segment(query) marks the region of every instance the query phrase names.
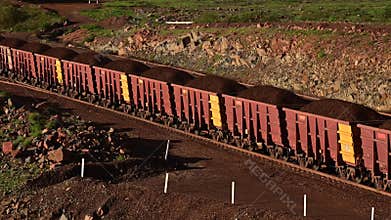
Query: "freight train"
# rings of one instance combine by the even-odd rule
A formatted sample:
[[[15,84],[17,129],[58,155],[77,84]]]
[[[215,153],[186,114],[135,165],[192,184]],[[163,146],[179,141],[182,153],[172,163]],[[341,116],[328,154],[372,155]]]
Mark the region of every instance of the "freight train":
[[[29,43],[15,39],[0,38],[0,72],[2,76],[15,81],[21,81],[32,85],[119,110],[190,132],[278,158],[290,161],[309,168],[325,170],[347,179],[375,186],[380,189],[390,191],[391,185],[391,119],[363,106],[334,99],[312,100],[304,99],[289,91],[276,88],[272,86],[260,86],[248,88],[232,80],[210,75],[196,77],[188,73],[165,67],[150,67],[132,60],[122,59],[113,60],[93,52],[80,53],[64,48],[54,48],[36,43]]]

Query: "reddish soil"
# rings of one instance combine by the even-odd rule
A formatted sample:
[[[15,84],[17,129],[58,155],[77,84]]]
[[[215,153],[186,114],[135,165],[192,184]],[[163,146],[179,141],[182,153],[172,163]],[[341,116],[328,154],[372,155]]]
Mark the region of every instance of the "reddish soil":
[[[105,57],[102,55],[98,53],[94,52],[90,51],[92,52],[87,52],[81,53],[75,57],[74,56],[73,61],[81,62],[82,63],[91,65],[96,66],[102,66],[110,62],[110,59]]]
[[[310,113],[319,114],[324,116],[331,117],[347,121],[356,122],[367,123],[372,122],[372,123],[383,119],[383,117],[373,110],[365,106],[340,100],[332,99],[321,99],[323,100],[314,101],[307,105],[301,108],[302,111],[305,111]]]
[[[48,50],[43,53],[45,55],[55,57],[61,59],[71,59],[76,56],[78,55],[78,53],[70,49],[61,47],[56,47]]]
[[[80,14],[80,11],[85,10],[98,8],[101,6],[94,4],[88,4],[88,0],[84,1],[78,1],[80,2],[75,1],[71,3],[47,3],[39,4],[44,8],[50,10],[55,11],[60,15],[67,18],[71,23],[83,24],[93,22],[93,20],[88,17],[84,16]]]
[[[257,160],[235,153],[222,150],[208,144],[196,142],[171,132],[103,110],[61,99],[57,97],[0,83],[1,90],[26,98],[24,102],[38,102],[45,100],[87,120],[92,120],[100,125],[114,128],[140,138],[139,142],[128,145],[129,150],[147,154],[161,148],[164,152],[165,140],[170,139],[172,142],[169,153],[169,160],[180,161],[193,169],[170,171],[168,194],[163,196],[164,173],[146,178],[129,181],[112,182],[92,177],[81,179],[76,177],[37,189],[28,189],[3,199],[1,204],[5,203],[12,198],[20,197],[20,201],[28,203],[28,209],[46,219],[53,217],[58,218],[62,211],[79,219],[83,219],[85,214],[92,213],[100,207],[107,207],[108,211],[104,218],[115,219],[231,219],[235,217],[241,219],[297,219],[301,217],[303,193],[307,194],[308,202],[308,219],[367,219],[370,214],[370,207],[375,207],[377,219],[387,219],[391,214],[389,206],[391,199],[380,195],[343,184],[334,183],[322,178],[304,173],[299,173],[287,168],[278,166],[270,161]],[[290,212],[284,200],[280,200],[278,195],[272,192],[276,186],[280,187],[284,196],[288,196],[295,205],[293,209],[295,214]],[[253,160],[259,169],[258,173],[267,175],[268,181],[265,185],[265,175],[258,179],[249,168],[247,160]],[[236,206],[229,205],[230,197],[230,188],[232,180],[236,181]],[[10,219],[10,215],[5,215],[3,219]]]
[[[118,29],[122,28],[129,23],[129,17],[125,16],[120,16],[122,17],[115,17],[109,18],[98,23],[101,26],[107,29]]]
[[[141,63],[135,61],[127,60],[118,60],[110,62],[104,66],[106,67],[106,68],[123,72],[134,74],[140,74],[148,69],[149,69],[149,67]]]
[[[244,89],[245,89],[245,87],[237,82],[233,80],[213,75],[206,75],[208,76],[198,78],[193,80],[186,84],[186,86],[218,93],[233,94],[234,94]]]
[[[142,73],[142,76],[148,77],[154,79],[161,80],[163,81],[177,84],[182,85],[191,80],[195,77],[186,72],[177,70],[171,68],[163,67],[156,67],[148,70]]]
[[[237,94],[240,97],[263,102],[276,105],[296,108],[302,106],[305,102],[305,100],[304,100],[292,92],[290,91],[271,86],[256,86],[242,91]]]
[[[20,47],[20,49],[27,51],[30,51],[34,53],[40,53],[50,49],[51,47],[47,45],[39,43],[32,42],[28,42],[30,43],[27,43]]]

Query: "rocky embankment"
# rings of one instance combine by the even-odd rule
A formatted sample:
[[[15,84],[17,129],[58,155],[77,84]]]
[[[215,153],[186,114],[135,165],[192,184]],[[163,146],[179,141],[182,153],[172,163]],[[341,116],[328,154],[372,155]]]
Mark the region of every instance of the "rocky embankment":
[[[389,34],[378,30],[374,28],[369,30],[352,25],[307,26],[293,25],[283,27],[267,24],[249,25],[240,25],[236,27],[198,27],[183,29],[172,27],[168,30],[145,28],[133,33],[126,34],[127,28],[121,37],[109,38],[99,37],[85,45],[92,49],[127,56],[133,56],[173,65],[225,76],[239,80],[246,83],[257,84],[269,84],[283,88],[292,89],[299,93],[341,99],[367,105],[381,111],[391,111],[391,62]]]

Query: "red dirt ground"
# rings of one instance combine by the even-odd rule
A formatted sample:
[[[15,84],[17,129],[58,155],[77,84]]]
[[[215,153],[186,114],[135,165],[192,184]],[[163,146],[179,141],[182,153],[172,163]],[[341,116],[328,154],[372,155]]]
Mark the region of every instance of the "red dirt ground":
[[[130,182],[111,183],[92,179],[83,179],[75,178],[36,190],[21,194],[25,200],[33,201],[29,207],[33,210],[38,210],[44,216],[49,217],[59,210],[65,209],[79,218],[95,210],[107,200],[112,199],[107,217],[111,219],[130,219],[134,218],[147,219],[157,219],[161,218],[170,219],[210,219],[216,217],[220,219],[230,219],[242,210],[254,210],[249,212],[257,219],[289,219],[300,218],[302,211],[302,201],[304,192],[308,195],[308,211],[309,219],[368,219],[370,215],[370,207],[376,207],[376,219],[388,219],[391,215],[390,198],[342,184],[334,183],[319,177],[295,172],[290,169],[278,166],[270,161],[256,161],[257,166],[270,177],[271,182],[279,187],[296,205],[294,209],[296,215],[290,213],[287,207],[270,189],[251,173],[246,163],[249,158],[232,152],[228,152],[207,144],[194,142],[183,137],[146,124],[91,107],[60,99],[56,97],[15,87],[0,83],[0,89],[13,94],[41,101],[46,100],[57,105],[62,108],[79,115],[86,120],[90,120],[100,123],[104,126],[113,127],[144,139],[153,140],[156,147],[165,140],[170,138],[173,142],[170,152],[170,158],[177,157],[184,158],[188,165],[199,169],[178,170],[170,173],[169,188],[169,194],[165,196],[161,193],[164,182],[164,174]],[[230,200],[230,186],[232,180],[236,181],[237,189],[237,206],[233,208],[227,204]],[[146,145],[141,143],[130,146],[133,150],[145,151]]]

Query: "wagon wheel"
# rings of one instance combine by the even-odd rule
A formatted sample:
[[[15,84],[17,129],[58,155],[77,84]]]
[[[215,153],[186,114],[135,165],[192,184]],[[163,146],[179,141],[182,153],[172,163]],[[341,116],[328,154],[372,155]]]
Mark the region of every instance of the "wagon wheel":
[[[251,145],[248,145],[248,150],[251,151],[255,151],[256,149],[256,148],[253,144],[249,144]]]
[[[298,160],[299,166],[304,167],[306,166],[306,161],[304,157],[300,157]]]
[[[313,163],[312,168],[314,170],[319,171],[321,167],[321,162],[320,162],[317,160]]]
[[[110,105],[110,101],[108,100],[107,99],[104,103],[104,107],[108,108]]]
[[[239,139],[235,139],[234,141],[234,145],[238,147],[241,147],[241,140]]]
[[[338,177],[346,179],[347,175],[347,170],[339,167],[338,169],[337,167],[337,175]]]
[[[385,183],[384,191],[389,192],[391,191],[391,182],[387,181],[389,182]]]
[[[275,152],[275,156],[273,156],[277,159],[282,159],[282,155],[281,152],[279,152],[278,148]]]
[[[385,186],[384,187],[384,183],[381,179],[377,178],[376,177],[374,184],[376,188],[380,190],[384,190]]]
[[[230,137],[226,136],[228,137],[223,138],[222,141],[222,142],[227,144],[230,143]]]
[[[129,114],[132,110],[132,107],[128,105],[125,105],[124,110],[124,112]]]
[[[195,129],[194,132],[195,135],[200,135],[200,131],[197,129]]]
[[[283,159],[284,155],[284,151],[281,147],[277,147],[275,154],[276,154],[276,158],[279,159]]]
[[[239,146],[243,149],[248,149],[249,151],[249,145],[243,141],[241,145]]]
[[[268,148],[267,150],[270,156],[274,158],[276,157],[276,153],[274,148]]]
[[[360,174],[359,174],[354,177],[356,178],[354,178],[357,183],[363,183],[364,181],[364,176]]]
[[[92,95],[91,94],[88,98],[88,100],[90,103],[94,103],[95,101],[95,97]]]
[[[170,119],[166,118],[163,119],[163,124],[166,126],[171,126],[171,124]]]

